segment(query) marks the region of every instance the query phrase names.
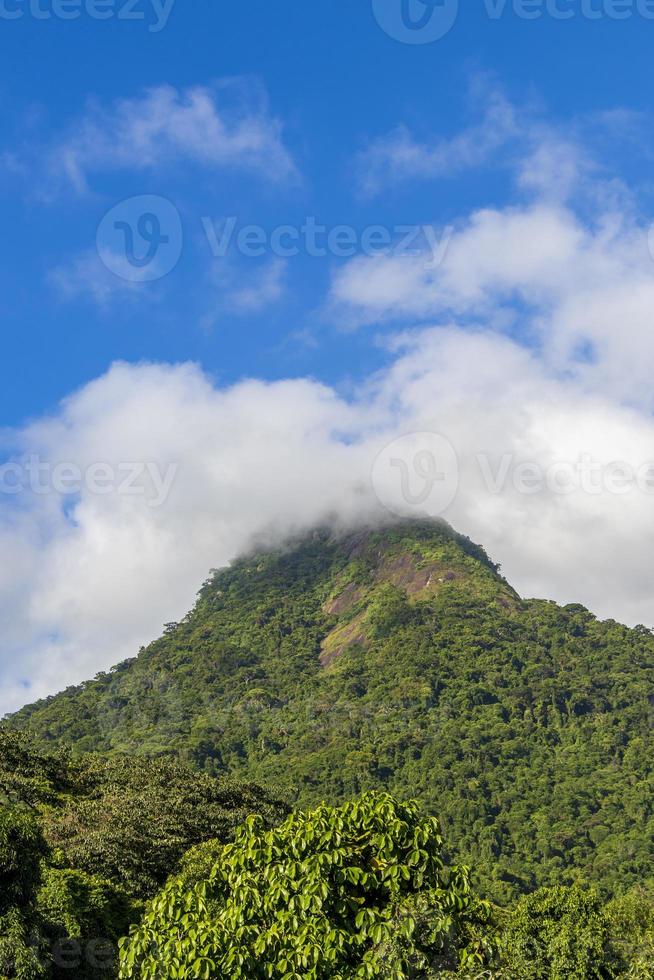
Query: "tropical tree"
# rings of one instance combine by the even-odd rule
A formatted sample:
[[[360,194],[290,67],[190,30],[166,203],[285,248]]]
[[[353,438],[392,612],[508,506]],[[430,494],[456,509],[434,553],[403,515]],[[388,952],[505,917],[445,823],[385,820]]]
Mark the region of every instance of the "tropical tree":
[[[607,980],[612,977],[625,975],[621,970],[612,944],[611,920],[596,889],[576,886],[545,888],[521,899],[510,915],[501,939],[503,969],[499,976],[519,980]]]
[[[40,829],[31,814],[0,807],[0,979],[19,978],[23,980],[34,980],[45,975],[40,953],[42,938],[38,930],[38,921],[34,909],[37,892],[41,882],[41,859],[45,855],[47,848]]]
[[[484,963],[490,945],[476,936],[475,925],[488,917],[489,908],[472,894],[467,869],[456,867],[446,870],[442,857],[443,843],[437,819],[421,816],[416,803],[401,803],[385,793],[372,793],[340,807],[321,806],[312,812],[292,814],[278,829],[266,830],[259,816],[250,818],[233,843],[215,848],[206,877],[198,881],[198,862],[190,861],[191,877],[177,876],[150,904],[140,925],[121,946],[120,978],[221,978],[311,980],[382,977],[393,980],[422,975],[436,962],[443,970]],[[202,857],[207,861],[211,854],[205,846]]]

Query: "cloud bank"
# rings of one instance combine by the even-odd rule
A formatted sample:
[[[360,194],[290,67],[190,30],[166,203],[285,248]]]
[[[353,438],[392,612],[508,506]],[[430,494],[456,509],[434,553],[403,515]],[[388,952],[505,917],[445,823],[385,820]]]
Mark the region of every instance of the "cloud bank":
[[[52,415],[1,435],[10,469],[0,469],[0,611],[5,627],[0,663],[3,681],[1,710],[9,710],[123,660],[187,611],[209,568],[227,563],[264,530],[281,537],[330,518],[349,523],[378,516],[385,505],[398,514],[433,513],[484,545],[522,594],[585,603],[599,615],[654,626],[651,550],[654,518],[654,425],[650,367],[654,353],[654,264],[648,243],[648,221],[619,181],[606,179],[576,145],[535,127],[528,142],[510,136],[516,112],[495,99],[513,146],[514,200],[460,216],[439,264],[422,254],[357,257],[337,267],[331,286],[330,313],[341,325],[385,326],[386,368],[343,393],[309,378],[217,386],[196,364],[118,364],[66,400]],[[157,108],[162,98],[193,148],[193,120],[212,110],[204,97],[167,94],[117,109],[108,132],[118,131],[138,111],[153,124],[137,131],[147,154],[153,130],[174,153],[182,151]],[[473,137],[465,132],[457,142],[411,163],[413,176],[444,168],[446,148],[458,166],[472,166]],[[281,286],[281,266],[239,298],[242,307],[274,299]],[[71,157],[71,180],[83,177],[103,156],[82,139]],[[21,473],[37,458],[39,479],[16,492]],[[70,488],[71,464],[89,478]],[[233,132],[233,152],[253,137]],[[438,480],[454,490],[443,506]],[[110,479],[131,467],[131,483]],[[434,444],[448,446],[452,455],[431,452]],[[481,142],[484,161],[494,148]]]
[[[225,389],[215,387],[196,365],[119,365],[71,397],[55,415],[11,434],[14,460],[38,453],[47,487],[46,463],[117,466],[141,461],[174,468],[175,480],[163,505],[151,507],[153,493],[93,492],[84,487],[74,495],[32,488],[6,498],[0,532],[3,557],[0,608],[6,628],[2,653],[3,709],[11,709],[135,654],[141,644],[157,635],[163,623],[185,613],[209,568],[222,565],[246,547],[256,532],[273,528],[278,537],[336,515],[344,522],[372,518],[389,498],[396,513],[424,512],[402,499],[394,470],[372,477],[374,460],[386,445],[408,432],[440,432],[450,441],[459,459],[457,494],[443,516],[487,547],[522,593],[585,602],[598,613],[630,622],[654,623],[650,547],[654,498],[646,485],[608,492],[579,487],[571,493],[549,485],[533,493],[501,473],[508,455],[511,475],[521,463],[576,463],[584,454],[605,468],[620,459],[637,468],[651,463],[654,491],[654,424],[647,414],[580,391],[574,382],[553,377],[535,355],[509,339],[440,326],[403,336],[387,369],[364,384],[351,400],[314,381],[244,382]]]

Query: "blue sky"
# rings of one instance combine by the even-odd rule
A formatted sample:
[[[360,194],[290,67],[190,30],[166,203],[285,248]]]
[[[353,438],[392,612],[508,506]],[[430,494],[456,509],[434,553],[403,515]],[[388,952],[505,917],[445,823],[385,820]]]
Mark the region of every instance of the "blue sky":
[[[442,515],[489,550],[523,594],[585,603],[602,616],[653,626],[654,442],[654,200],[651,86],[654,0],[435,0],[364,0],[324,4],[152,0],[0,0],[1,323],[0,398],[0,591],[0,712],[78,681],[131,655],[189,607],[208,569],[228,562],[256,537],[278,538],[328,518],[348,525],[389,513]]]
[[[403,122],[427,138],[455,133],[480,110],[470,95],[470,77],[482,72],[518,104],[536,103],[553,123],[572,123],[613,109],[644,113],[641,133],[617,154],[609,139],[605,152],[646,190],[651,178],[651,150],[647,143],[653,23],[635,13],[628,20],[588,20],[579,12],[572,20],[522,20],[509,5],[499,20],[490,19],[482,2],[465,6],[447,37],[424,46],[399,43],[380,30],[370,3],[216,2],[176,3],[164,28],[152,34],[156,19],[145,0],[140,0],[143,21],[97,20],[84,13],[75,21],[36,20],[26,5],[21,18],[2,22],[2,147],[23,173],[5,165],[3,182],[2,297],[3,340],[0,416],[9,425],[52,408],[67,393],[104,371],[114,359],[197,360],[224,382],[249,374],[269,378],[309,374],[338,383],[366,372],[381,359],[369,335],[342,332],[337,318],[323,315],[322,304],[336,258],[297,260],[285,272],[285,296],[257,312],[233,313],[220,307],[206,280],[215,262],[202,239],[201,217],[237,214],[240,222],[272,227],[313,215],[329,226],[346,223],[360,229],[375,223],[448,222],[470,207],[502,203],[510,193],[506,173],[470,171],[428,181],[409,181],[371,199],[361,194],[355,175],[356,153]],[[93,171],[85,194],[42,186],[49,180],[37,162],[44,149],[78,126],[92,100],[104,112],[118,99],[137,99],[146,89],[166,84],[181,90],[241,77],[268,99],[268,112],[283,125],[283,140],[298,168],[298,180],[278,183],[234,168],[202,168],[183,160],[157,171]],[[138,301],[99,305],[85,295],[63,298],[49,276],[94,246],[98,221],[113,204],[135,194],[161,194],[174,201],[183,217],[186,241],[181,263],[165,282],[144,288]],[[240,262],[238,275],[252,275],[248,263]],[[207,330],[205,320],[214,306],[215,324]],[[13,10],[19,0],[6,0],[5,9]]]

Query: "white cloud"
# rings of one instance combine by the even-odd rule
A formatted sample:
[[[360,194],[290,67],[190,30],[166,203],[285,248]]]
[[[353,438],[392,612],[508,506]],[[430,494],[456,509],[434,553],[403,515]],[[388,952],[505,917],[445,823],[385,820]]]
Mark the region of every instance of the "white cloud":
[[[364,183],[370,191],[396,180],[454,175],[472,167],[491,169],[501,166],[513,177],[514,197],[505,206],[480,208],[458,219],[437,262],[429,251],[359,256],[334,271],[329,310],[347,327],[384,322],[438,321],[453,318],[461,325],[480,325],[519,335],[538,346],[545,361],[554,369],[574,372],[581,383],[607,386],[614,392],[653,404],[647,366],[654,351],[654,253],[648,239],[649,222],[638,214],[635,195],[596,160],[578,134],[586,129],[589,146],[598,137],[636,124],[619,112],[554,128],[541,113],[513,105],[489,79],[478,78],[473,85],[473,103],[482,106],[482,120],[447,139],[421,143],[404,128],[373,145],[362,158]],[[435,241],[441,239],[442,229],[434,228]]]
[[[584,453],[606,466],[618,458],[638,467],[654,459],[654,422],[648,414],[622,407],[607,396],[590,396],[573,381],[554,377],[536,356],[515,343],[489,332],[471,334],[452,326],[402,336],[387,370],[364,383],[349,402],[315,381],[301,380],[265,384],[251,380],[220,390],[194,365],[119,365],[69,398],[56,414],[10,435],[15,459],[36,452],[41,461],[72,462],[83,469],[97,463],[156,462],[162,469],[177,464],[173,488],[162,507],[150,507],[151,496],[83,491],[67,507],[59,494],[26,492],[5,499],[0,534],[4,570],[0,584],[0,612],[8,627],[2,638],[3,708],[9,709],[132,655],[170,619],[179,618],[191,605],[195,591],[210,567],[223,564],[245,547],[256,532],[274,528],[276,535],[312,525],[332,513],[347,521],[373,514],[379,509],[371,482],[372,463],[382,447],[405,432],[436,430],[453,443],[460,461],[460,489],[445,516],[459,529],[485,544],[517,587],[525,593],[587,603],[597,612],[632,622],[654,622],[650,572],[652,495],[634,486],[628,493],[558,493],[547,486],[534,495],[519,492],[509,477],[498,493],[487,487],[476,455],[483,453],[493,474],[509,454],[512,475],[520,462],[575,462]]]
[[[250,84],[237,80],[211,87],[199,86],[179,90],[169,85],[152,87],[139,96],[119,100],[108,106],[92,104],[70,130],[54,141],[45,152],[46,183],[42,191],[47,197],[66,184],[79,193],[87,192],[90,175],[115,171],[150,172],[182,162],[192,163],[209,171],[228,167],[252,170],[273,181],[286,180],[296,175],[296,166],[283,141],[282,123],[270,114],[265,97]]]
[[[509,142],[522,135],[516,108],[486,76],[476,78],[472,86],[472,100],[475,108],[481,108],[481,119],[450,137],[435,137],[431,140],[420,140],[403,124],[399,125],[388,134],[375,140],[358,156],[357,165],[360,184],[366,193],[375,194],[388,184],[416,178],[447,177],[488,163],[498,151]]]
[[[469,95],[471,122],[452,135],[419,136],[402,122],[385,135],[376,138],[356,157],[356,170],[360,187],[366,194],[374,195],[391,185],[426,180],[458,177],[470,171],[497,167],[514,174],[517,187],[529,193],[536,193],[553,201],[563,201],[583,183],[597,176],[598,167],[583,143],[598,133],[623,132],[626,126],[636,127],[636,118],[617,112],[570,124],[551,125],[544,114],[532,105],[519,105],[509,100],[495,80],[487,75],[475,75],[471,80]]]
[[[573,372],[581,385],[654,406],[649,364],[654,356],[654,260],[649,248],[647,224],[612,212],[599,213],[591,226],[569,208],[539,201],[527,205],[474,212],[452,235],[443,262],[436,268],[430,267],[428,255],[403,255],[357,258],[338,270],[332,285],[332,303],[348,319],[362,324],[387,320],[458,318],[459,323],[478,323],[519,330],[539,347],[543,358],[553,369]]]

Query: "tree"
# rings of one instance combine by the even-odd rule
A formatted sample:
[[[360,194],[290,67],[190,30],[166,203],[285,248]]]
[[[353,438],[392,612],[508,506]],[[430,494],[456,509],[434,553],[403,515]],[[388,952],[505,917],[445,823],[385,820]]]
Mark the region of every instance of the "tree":
[[[521,899],[510,916],[501,940],[503,971],[500,975],[521,980],[603,980],[624,974],[617,971],[617,962],[611,940],[611,921],[596,890],[575,886],[543,889]]]
[[[654,974],[654,897],[650,889],[639,887],[613,899],[606,905],[606,912],[610,919],[613,944],[622,969],[620,975],[631,980],[649,980]]]
[[[217,849],[209,876],[189,889],[185,875],[175,878],[150,905],[140,926],[122,946],[120,978],[163,978],[300,978],[308,980],[382,976],[400,980],[438,956],[452,964],[482,955],[462,945],[468,922],[487,908],[471,894],[466,868],[444,869],[440,828],[435,818],[421,818],[416,803],[401,804],[388,794],[372,793],[336,809],[323,804],[313,812],[293,814],[281,827],[266,832],[259,817],[250,818],[233,843]],[[418,896],[429,896],[430,918],[429,929],[419,928],[411,906]]]
[[[40,828],[32,816],[6,808],[0,808],[0,914],[5,912],[12,906],[26,907],[33,900],[40,883],[40,862],[47,850]]]
[[[116,943],[142,911],[143,899],[152,897],[178,867],[188,848],[208,840],[227,842],[250,813],[259,813],[267,826],[284,818],[289,809],[252,784],[214,778],[173,760],[132,759],[120,756],[108,760],[92,755],[76,758],[68,752],[40,750],[27,735],[0,730],[0,980],[34,980],[38,978],[115,976]]]
[[[38,750],[33,741],[28,735],[0,728],[0,802],[18,805],[33,809],[39,804],[52,801],[57,791],[65,788],[63,758],[66,754],[59,751],[47,754]]]
[[[45,975],[40,955],[42,942],[34,907],[41,880],[40,862],[48,849],[33,815],[0,807],[0,976],[4,979],[35,980]]]
[[[210,839],[231,840],[237,827],[252,813],[262,814],[268,825],[280,822],[288,811],[287,807],[256,786],[234,780],[217,779],[173,760],[149,760],[120,757],[108,760],[88,755],[73,764],[77,769],[76,792],[65,799],[58,808],[51,808],[43,814],[44,830],[49,843],[60,851],[65,865],[115,882],[137,898],[151,898],[178,867],[181,859],[190,847]]]
[[[45,867],[42,882],[37,898],[37,911],[49,950],[48,967],[53,978],[66,978],[74,975],[77,979],[115,976],[118,939],[127,933],[130,925],[138,915],[136,905],[125,892],[111,882],[71,869],[64,870]]]

